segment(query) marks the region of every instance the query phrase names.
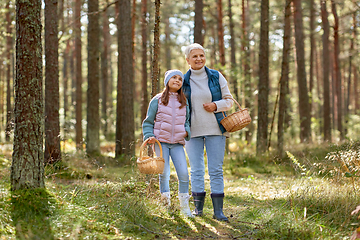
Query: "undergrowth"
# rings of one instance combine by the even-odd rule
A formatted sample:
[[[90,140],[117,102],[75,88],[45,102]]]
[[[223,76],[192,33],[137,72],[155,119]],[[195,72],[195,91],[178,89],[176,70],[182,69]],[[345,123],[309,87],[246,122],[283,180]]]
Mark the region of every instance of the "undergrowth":
[[[63,161],[56,164],[45,167],[46,189],[9,191],[10,159],[5,155],[0,157],[0,239],[228,239],[349,239],[359,226],[358,213],[360,209],[359,185],[357,180],[359,175],[359,142],[350,142],[346,144],[314,147],[307,146],[289,151],[283,159],[268,154],[258,157],[250,154],[234,153],[228,155],[224,161],[225,189],[224,212],[229,218],[229,224],[212,219],[212,204],[210,198],[206,198],[203,217],[187,218],[180,214],[177,196],[177,175],[171,175],[170,185],[172,196],[170,210],[160,203],[159,189],[157,176],[140,174],[137,169],[136,160],[126,163],[120,159],[99,156],[93,159],[78,153],[63,153]],[[206,175],[206,190],[210,192],[208,175]]]

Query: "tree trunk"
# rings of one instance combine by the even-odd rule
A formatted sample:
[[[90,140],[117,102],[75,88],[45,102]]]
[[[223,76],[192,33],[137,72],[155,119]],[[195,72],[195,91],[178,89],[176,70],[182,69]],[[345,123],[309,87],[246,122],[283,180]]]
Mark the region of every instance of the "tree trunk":
[[[219,44],[219,48],[220,64],[223,66],[225,66],[225,55],[224,36],[223,20],[222,7],[222,0],[217,0],[217,4],[218,22],[217,20],[218,28],[218,34]]]
[[[232,5],[231,0],[228,0],[228,11],[230,30],[230,36],[231,56],[231,66],[230,81],[230,85],[232,85],[235,98],[235,99],[239,100],[238,86],[237,82],[237,78],[236,55],[236,50],[235,39],[234,26],[232,12]],[[245,38],[244,34],[242,34],[243,38]],[[243,31],[244,32],[247,30]]]
[[[82,55],[81,50],[82,46],[81,41],[81,24],[80,19],[81,5],[81,0],[75,0],[75,18],[74,23],[75,45],[75,77],[76,91],[75,95],[76,103],[76,107],[75,111],[76,117],[76,122],[75,126],[76,134],[76,148],[79,150],[83,150],[82,121],[82,65]]]
[[[309,97],[308,93],[306,77],[305,58],[304,48],[303,25],[301,4],[301,0],[293,0],[294,8],[295,8],[294,15],[295,36],[296,50],[297,74],[298,87],[299,101],[300,128],[300,142],[307,142],[311,141],[311,120],[309,108]]]
[[[116,158],[120,157],[119,153],[123,153],[129,157],[135,154],[134,140],[135,142],[134,129],[134,100],[133,65],[129,59],[133,59],[132,52],[133,45],[131,35],[132,28],[131,27],[131,13],[130,0],[119,0],[119,43],[119,62],[120,66],[119,70],[119,74],[121,77],[121,92],[117,93],[122,95],[120,101],[117,102],[117,113],[122,112],[123,115],[117,116],[116,153]],[[118,138],[118,127],[122,127],[121,134],[122,138]],[[119,149],[121,146],[122,150]]]
[[[171,53],[171,36],[170,38],[171,32],[170,21],[169,16],[164,14],[165,32],[165,39],[164,43],[165,59],[167,60],[165,64],[166,66],[166,70],[172,69],[171,64],[171,58],[172,60]]]
[[[103,26],[102,30],[103,40],[103,44],[101,60],[101,71],[102,93],[102,118],[104,122],[102,129],[106,140],[107,138],[108,140],[108,116],[107,112],[108,108],[108,95],[112,95],[109,92],[109,88],[108,86],[109,78],[108,74],[109,68],[108,60],[109,56],[108,52],[110,43],[109,22],[106,8],[102,15],[103,17]]]
[[[323,95],[324,101],[324,137],[324,141],[328,141],[331,142],[331,117],[330,100],[329,67],[330,67],[329,60],[329,28],[328,14],[326,4],[326,0],[320,0],[321,4],[321,14],[323,27],[323,31],[324,31],[322,39],[323,43],[323,85],[324,91]]]
[[[158,60],[160,52],[160,39],[159,41],[160,35],[160,31],[159,27],[160,23],[160,0],[155,0],[155,16],[154,35],[154,50],[152,62],[152,90],[151,97],[154,97],[157,93],[157,87],[159,79],[159,67]]]
[[[265,152],[267,148],[267,141],[268,134],[267,130],[268,122],[268,107],[269,85],[269,0],[261,0],[261,21],[260,38],[259,61],[259,74],[258,91],[259,89],[258,98],[258,123],[257,140],[256,151],[257,155],[261,154]]]
[[[344,135],[342,123],[342,116],[343,112],[342,103],[342,84],[340,67],[339,56],[340,52],[339,39],[339,20],[336,9],[336,5],[334,1],[332,0],[332,14],[333,12],[335,22],[334,23],[334,68],[335,74],[334,72],[335,80],[335,99],[337,111],[337,128],[340,134],[340,140],[344,140]]]
[[[60,137],[59,107],[59,79],[58,46],[58,34],[57,1],[45,0],[45,61],[46,59],[45,68],[45,144],[44,163],[54,163],[61,160]]]
[[[252,100],[253,97],[252,92],[251,78],[250,65],[250,51],[248,31],[247,32],[248,24],[248,15],[246,14],[249,8],[248,3],[248,1],[242,0],[242,42],[241,47],[242,55],[242,61],[245,83],[244,82],[245,88],[245,107],[249,109],[250,114],[253,118],[253,110],[254,108]],[[250,144],[252,139],[252,134],[254,127],[253,122],[251,122],[245,131],[245,137],[247,144]]]
[[[142,0],[141,5],[141,17],[142,15],[141,22],[141,26],[142,46],[142,59],[141,63],[142,69],[142,79],[141,83],[142,85],[142,89],[141,94],[142,92],[141,105],[141,120],[143,121],[145,118],[147,113],[148,101],[148,96],[147,77],[148,79],[147,68],[147,26],[148,26],[146,18],[147,12],[147,0]]]
[[[27,189],[32,188],[41,188],[45,187],[44,178],[44,166],[43,162],[44,158],[43,145],[43,116],[42,73],[42,55],[41,32],[42,28],[41,19],[41,0],[29,2],[16,0],[16,67],[15,90],[15,125],[11,173],[11,190]]]
[[[284,27],[283,48],[282,67],[281,71],[280,90],[279,104],[278,123],[278,143],[277,148],[280,159],[283,157],[284,135],[284,127],[286,107],[286,100],[288,96],[287,88],[286,88],[289,78],[289,60],[291,40],[291,4],[292,0],[286,0],[285,7]]]
[[[5,138],[6,142],[9,142],[10,140],[11,131],[12,127],[12,110],[13,112],[11,101],[12,92],[11,81],[11,73],[12,51],[13,45],[12,30],[12,26],[10,14],[11,12],[9,4],[11,4],[9,0],[6,5],[7,12],[6,13],[6,30],[7,34],[6,39],[6,89],[6,119]]]
[[[86,146],[86,151],[88,155],[95,155],[100,154],[100,144],[99,131],[100,127],[99,104],[99,46],[100,48],[99,39],[100,34],[99,25],[99,4],[98,0],[88,0],[88,9],[89,13],[88,16],[89,21],[88,28],[88,78],[87,101],[87,123]]]
[[[358,66],[355,64],[353,64],[353,69],[354,81],[353,79],[354,85],[354,94],[353,92],[354,100],[354,113],[357,114],[360,109],[360,103],[358,87],[358,80],[357,76],[358,70]],[[357,26],[358,22],[357,21],[356,15],[354,12],[353,19],[353,35],[352,39],[357,39]],[[356,42],[354,42],[354,49],[356,49]],[[356,54],[356,51],[352,51],[351,54]]]
[[[68,72],[69,64],[70,48],[71,48],[70,44],[70,40],[66,40],[66,48],[63,54],[63,103],[64,114],[63,123],[64,134],[63,138],[65,142],[67,139],[68,128],[69,126],[68,118],[69,102],[68,104],[69,98],[69,76]],[[71,80],[71,75],[70,78]]]
[[[203,32],[202,34],[203,28],[203,0],[195,0],[195,8],[194,27],[194,43],[198,43],[202,45],[203,45],[204,42],[203,37]]]
[[[309,83],[309,105],[310,117],[312,116],[313,100],[313,95],[314,77],[314,60],[315,44],[315,40],[314,36],[315,30],[315,13],[314,0],[310,0],[310,64]]]

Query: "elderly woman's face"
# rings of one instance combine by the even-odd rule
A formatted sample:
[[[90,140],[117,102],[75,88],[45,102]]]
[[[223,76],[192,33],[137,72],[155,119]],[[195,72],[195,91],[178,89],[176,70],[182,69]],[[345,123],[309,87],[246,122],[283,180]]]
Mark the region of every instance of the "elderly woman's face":
[[[204,51],[200,49],[193,49],[190,53],[188,58],[186,59],[188,64],[190,65],[192,69],[197,70],[201,69],[205,64],[206,60]]]

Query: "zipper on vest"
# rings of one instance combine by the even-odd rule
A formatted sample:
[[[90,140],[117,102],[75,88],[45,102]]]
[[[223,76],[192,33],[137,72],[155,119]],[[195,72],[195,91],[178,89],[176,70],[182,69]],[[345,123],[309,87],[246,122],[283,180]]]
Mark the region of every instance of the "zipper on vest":
[[[172,102],[171,100],[172,108],[172,130],[171,139],[171,143],[174,143],[174,139],[175,123],[176,114],[175,107],[175,103],[174,96],[171,97]]]

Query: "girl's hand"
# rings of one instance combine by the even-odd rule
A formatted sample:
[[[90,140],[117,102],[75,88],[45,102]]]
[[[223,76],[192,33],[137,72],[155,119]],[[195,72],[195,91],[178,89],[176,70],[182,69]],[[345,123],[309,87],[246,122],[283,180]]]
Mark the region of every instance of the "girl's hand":
[[[204,109],[209,112],[213,112],[217,110],[217,105],[213,102],[209,103],[207,103],[203,104]]]
[[[149,137],[148,140],[149,145],[150,144],[154,144],[156,142],[154,137]]]

